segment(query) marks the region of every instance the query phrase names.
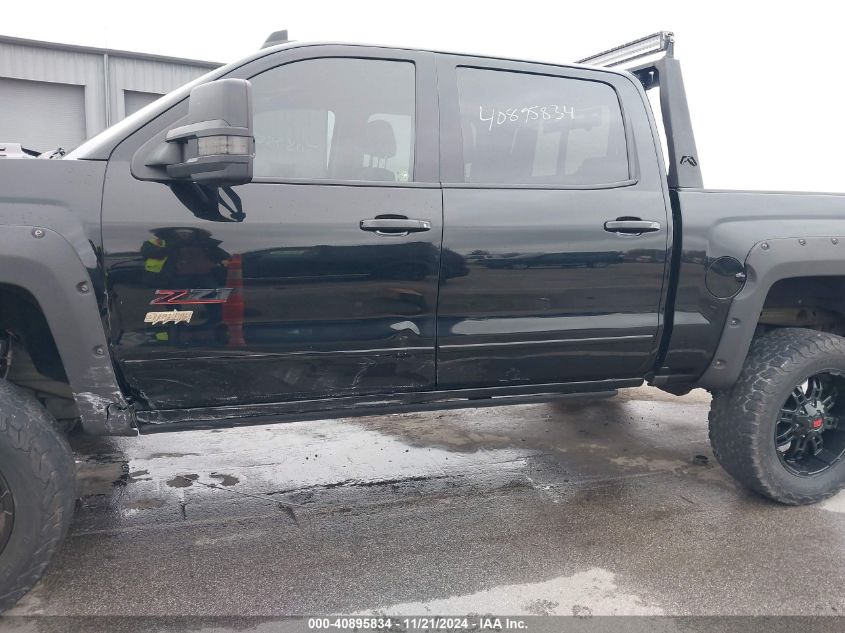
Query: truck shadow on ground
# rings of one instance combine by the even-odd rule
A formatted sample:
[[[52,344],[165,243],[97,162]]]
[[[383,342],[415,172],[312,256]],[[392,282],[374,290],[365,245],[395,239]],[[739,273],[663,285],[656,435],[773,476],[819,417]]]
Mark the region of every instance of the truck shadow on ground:
[[[733,482],[717,467],[707,440],[707,397],[678,398],[649,389],[647,398],[637,398],[638,390],[628,390],[613,398],[599,399],[575,399],[545,404],[473,409],[455,412],[398,415],[350,420],[351,424],[387,435],[417,449],[433,448],[458,453],[470,453],[516,449],[528,452],[531,460],[553,465],[577,479],[607,479],[636,473],[667,472],[704,478],[734,488]],[[690,426],[689,420],[699,420],[699,426]]]

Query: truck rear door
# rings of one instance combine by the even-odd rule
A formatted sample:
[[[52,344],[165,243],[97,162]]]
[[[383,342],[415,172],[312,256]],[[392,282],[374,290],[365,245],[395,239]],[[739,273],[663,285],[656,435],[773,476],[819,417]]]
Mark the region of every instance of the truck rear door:
[[[656,354],[671,235],[670,216],[649,117],[641,93],[626,76],[599,71],[440,54],[437,66],[441,108],[441,171],[444,207],[443,261],[463,261],[464,272],[458,275],[441,274],[438,316],[438,388],[455,388],[640,378],[651,368]]]

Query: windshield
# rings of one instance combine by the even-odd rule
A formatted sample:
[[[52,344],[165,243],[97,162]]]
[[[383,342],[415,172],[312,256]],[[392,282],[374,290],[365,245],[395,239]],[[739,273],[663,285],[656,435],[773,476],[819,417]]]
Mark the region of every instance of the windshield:
[[[83,159],[106,160],[114,145],[129,135],[144,124],[155,118],[187,97],[194,86],[214,80],[225,74],[243,62],[236,62],[213,70],[174,90],[149,104],[100,133],[87,140],[71,152],[67,154],[66,158],[73,159]]]

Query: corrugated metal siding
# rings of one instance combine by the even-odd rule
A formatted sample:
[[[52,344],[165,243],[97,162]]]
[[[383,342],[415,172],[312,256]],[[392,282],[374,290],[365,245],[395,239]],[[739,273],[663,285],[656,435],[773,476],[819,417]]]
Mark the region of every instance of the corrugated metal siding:
[[[124,90],[162,94],[165,94],[209,71],[195,66],[188,66],[156,61],[115,57],[109,56],[110,78],[110,97],[112,106],[112,117],[115,122],[125,117],[125,101],[122,94]]]
[[[0,42],[0,77],[85,86],[85,129],[88,138],[106,128],[104,92],[103,87],[103,63],[102,56],[9,44]],[[32,116],[30,112],[9,111],[1,105],[4,117],[16,118]],[[16,141],[16,139],[4,139],[4,141]]]
[[[162,61],[151,59],[135,59],[129,54],[111,52],[106,63],[105,55],[97,52],[80,52],[41,45],[30,45],[0,41],[0,77],[78,86],[84,89],[84,120],[78,124],[84,127],[86,137],[91,137],[124,117],[126,109],[124,90],[164,94],[207,72],[217,64],[209,64],[205,67],[192,63],[181,64],[175,61]],[[17,122],[30,124],[37,115],[37,110],[30,108],[21,109],[20,105],[4,104],[2,91],[0,93],[0,115],[12,125]],[[108,81],[103,74],[107,62],[109,69]],[[105,92],[108,84],[109,100],[107,106]],[[8,142],[20,142],[14,138],[2,138]]]

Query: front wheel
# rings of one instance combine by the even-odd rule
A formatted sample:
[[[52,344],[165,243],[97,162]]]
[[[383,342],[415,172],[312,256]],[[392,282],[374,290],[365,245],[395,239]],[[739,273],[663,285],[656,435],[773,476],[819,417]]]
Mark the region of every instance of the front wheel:
[[[19,388],[0,379],[0,613],[11,606],[37,582],[62,540],[69,525],[76,497],[74,460],[67,443],[54,427],[55,422],[35,398]]]
[[[845,338],[808,329],[782,328],[755,338],[739,378],[730,389],[714,391],[709,421],[710,437],[715,456],[726,471],[747,487],[778,502],[794,505],[814,503],[832,496],[845,485],[845,347]]]

